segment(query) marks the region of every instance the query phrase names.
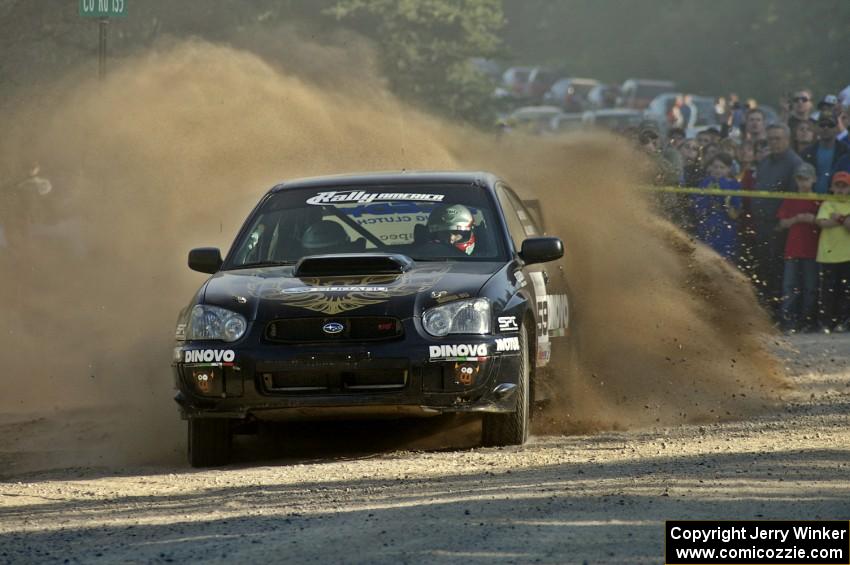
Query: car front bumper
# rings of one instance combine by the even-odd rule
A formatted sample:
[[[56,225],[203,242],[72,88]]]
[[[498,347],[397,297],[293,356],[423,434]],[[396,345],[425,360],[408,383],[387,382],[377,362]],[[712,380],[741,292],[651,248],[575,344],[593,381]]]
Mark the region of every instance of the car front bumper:
[[[517,335],[425,337],[412,319],[405,322],[405,337],[390,341],[354,343],[348,342],[311,344],[270,344],[251,334],[235,345],[218,342],[180,342],[174,351],[173,373],[177,392],[175,397],[184,418],[211,417],[234,418],[254,418],[262,420],[426,416],[452,412],[511,412],[515,410],[520,358],[516,345]]]

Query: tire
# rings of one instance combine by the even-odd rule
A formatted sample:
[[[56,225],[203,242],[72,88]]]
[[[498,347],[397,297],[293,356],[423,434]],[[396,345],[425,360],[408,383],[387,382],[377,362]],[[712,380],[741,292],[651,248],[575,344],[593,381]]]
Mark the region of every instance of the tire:
[[[189,418],[188,423],[188,459],[191,467],[207,467],[224,465],[229,463],[232,438],[230,422],[228,419],[210,418]]]
[[[520,352],[519,350],[520,364],[516,394],[516,411],[509,413],[501,413],[485,414],[482,423],[482,445],[487,446],[497,446],[522,445],[527,441],[530,427],[530,366],[527,329],[524,324],[520,329],[519,336]]]

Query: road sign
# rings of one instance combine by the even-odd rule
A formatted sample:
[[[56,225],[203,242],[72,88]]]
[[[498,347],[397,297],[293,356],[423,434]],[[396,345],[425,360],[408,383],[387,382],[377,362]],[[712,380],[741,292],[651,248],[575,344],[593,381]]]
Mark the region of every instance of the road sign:
[[[85,17],[105,18],[108,17],[123,17],[127,15],[127,0],[79,0],[79,15]]]

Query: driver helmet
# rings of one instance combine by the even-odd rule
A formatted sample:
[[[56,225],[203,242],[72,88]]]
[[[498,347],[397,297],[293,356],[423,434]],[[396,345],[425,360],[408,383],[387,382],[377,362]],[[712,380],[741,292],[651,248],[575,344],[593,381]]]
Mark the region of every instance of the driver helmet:
[[[466,206],[459,204],[443,205],[437,207],[431,212],[427,224],[428,231],[432,241],[452,245],[469,256],[473,253],[476,241],[474,231],[474,218],[472,213]]]
[[[311,252],[321,253],[329,250],[338,250],[351,242],[344,228],[339,223],[326,220],[321,220],[310,225],[305,231],[302,238],[301,243],[306,252]]]

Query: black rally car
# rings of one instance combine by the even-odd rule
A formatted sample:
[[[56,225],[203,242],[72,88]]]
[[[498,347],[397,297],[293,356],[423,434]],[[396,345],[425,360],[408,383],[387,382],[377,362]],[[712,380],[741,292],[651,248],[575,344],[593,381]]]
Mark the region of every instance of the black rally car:
[[[194,467],[226,463],[234,424],[264,420],[435,415],[450,412],[482,412],[484,445],[524,444],[528,436],[531,403],[540,392],[540,369],[549,364],[555,342],[568,336],[569,306],[560,238],[543,236],[538,209],[531,212],[503,180],[486,173],[405,173],[323,177],[283,183],[270,189],[247,219],[225,260],[213,247],[191,250],[188,267],[211,275],[178,318],[173,366],[179,407],[188,424],[189,460]]]

